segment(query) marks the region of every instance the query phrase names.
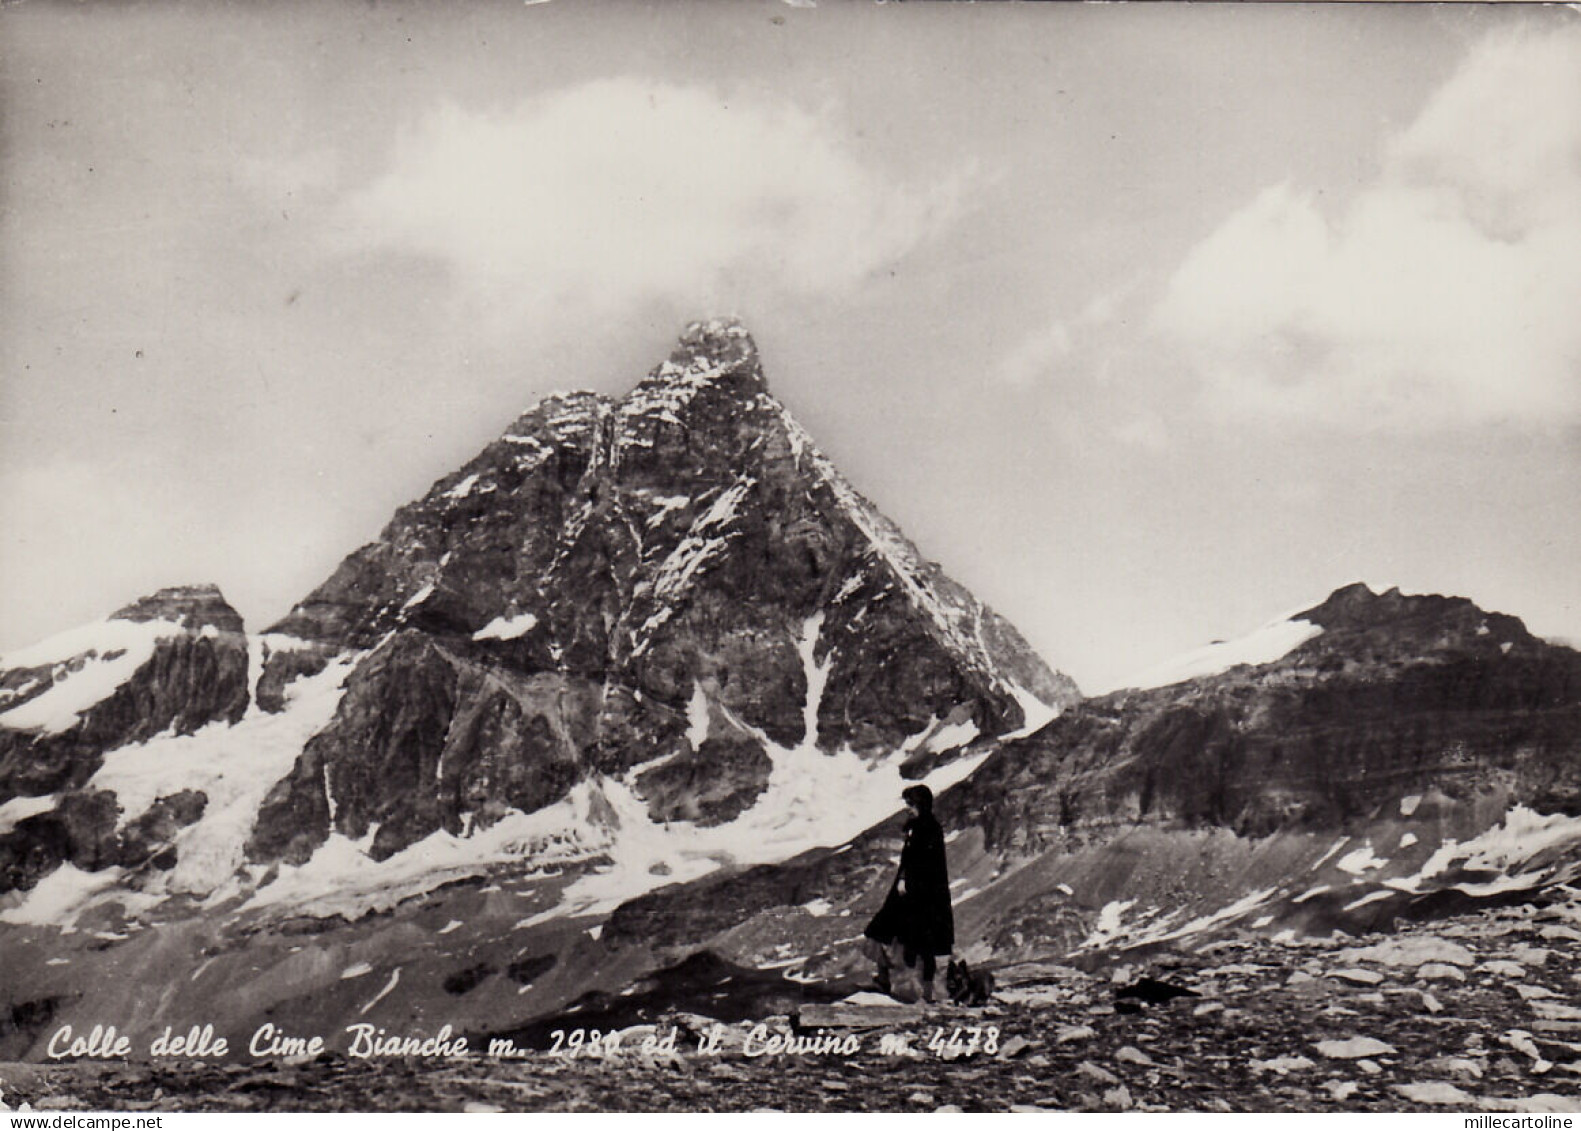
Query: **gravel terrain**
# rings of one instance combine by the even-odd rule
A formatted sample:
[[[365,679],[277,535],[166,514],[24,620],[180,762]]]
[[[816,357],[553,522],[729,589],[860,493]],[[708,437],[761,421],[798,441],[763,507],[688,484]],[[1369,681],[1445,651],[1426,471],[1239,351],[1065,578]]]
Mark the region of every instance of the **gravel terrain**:
[[[516,1058],[358,1060],[333,1052],[308,1061],[243,1064],[121,1063],[0,1064],[1,1103],[38,1110],[136,1110],[875,1111],[968,1110],[1318,1111],[1433,1110],[1544,1112],[1581,1111],[1581,900],[1505,908],[1413,927],[1397,934],[1280,941],[1243,934],[1198,949],[1120,957],[1092,972],[1047,963],[1001,969],[995,999],[983,1007],[882,1005],[874,995],[724,1025],[716,1053],[698,1054],[698,1036],[713,1026],[711,1018],[674,1008],[654,1016],[652,1026],[628,1030],[615,1054],[566,1056],[535,1049]],[[860,1050],[748,1056],[744,1038],[759,1024],[753,1052],[774,1038],[801,1037],[816,1048],[854,1040]],[[1157,1005],[1118,993],[1145,977],[1192,992]],[[676,1053],[641,1051],[644,1035],[677,1033]],[[910,1038],[911,1055],[880,1050],[885,1036]]]

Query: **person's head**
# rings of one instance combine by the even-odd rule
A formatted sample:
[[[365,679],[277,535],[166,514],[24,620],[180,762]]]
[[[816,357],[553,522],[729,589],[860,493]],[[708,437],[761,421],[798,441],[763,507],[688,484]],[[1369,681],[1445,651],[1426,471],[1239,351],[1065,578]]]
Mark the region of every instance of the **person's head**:
[[[931,813],[933,802],[933,795],[930,789],[922,784],[916,784],[908,787],[902,792],[902,799],[917,815]]]

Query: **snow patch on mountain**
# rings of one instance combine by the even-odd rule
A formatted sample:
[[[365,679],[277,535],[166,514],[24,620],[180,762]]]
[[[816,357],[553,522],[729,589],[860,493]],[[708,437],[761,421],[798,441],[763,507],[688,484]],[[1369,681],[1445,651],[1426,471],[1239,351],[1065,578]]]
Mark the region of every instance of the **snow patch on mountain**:
[[[533,613],[521,613],[514,616],[501,615],[473,634],[472,639],[476,641],[491,640],[507,640],[519,638],[534,628],[538,622],[538,618]]]
[[[139,900],[137,894],[117,890],[124,876],[124,869],[116,867],[90,872],[81,870],[69,862],[65,862],[40,880],[18,904],[0,912],[0,923],[58,926],[70,931],[77,916],[100,897],[109,894],[114,894],[123,905],[132,904],[148,905],[155,901],[145,897]]]
[[[527,815],[515,810],[487,828],[460,836],[440,830],[380,862],[366,854],[372,836],[359,843],[335,832],[304,865],[281,867],[275,880],[255,890],[246,908],[288,908],[296,913],[323,916],[343,914],[353,918],[369,911],[380,911],[456,879],[482,874],[501,865],[526,865],[540,873],[600,854],[609,841],[597,814],[596,785],[583,781],[559,802]]]
[[[568,916],[607,913],[623,902],[662,885],[701,878],[725,866],[749,866],[788,859],[811,848],[837,846],[901,809],[900,792],[912,782],[901,776],[902,755],[896,754],[874,765],[846,749],[829,755],[803,745],[791,750],[768,745],[773,766],[767,788],[756,803],[732,823],[700,828],[689,822],[658,823],[649,818],[646,803],[623,781],[606,780],[602,786],[614,818],[608,865],[566,887],[561,905],[534,918],[533,922]],[[948,763],[923,780],[937,794],[967,777],[989,755],[986,751]]]
[[[756,484],[756,480],[746,477],[721,493],[704,514],[694,521],[685,538],[670,552],[651,577],[638,584],[633,597],[650,599],[661,604],[633,634],[634,655],[641,655],[652,641],[653,634],[668,621],[674,613],[676,604],[689,590],[693,581],[702,570],[725,550],[736,535],[729,528],[741,503]]]
[[[73,629],[0,658],[0,670],[51,668],[52,685],[45,692],[0,714],[0,727],[56,734],[69,730],[79,722],[81,714],[110,696],[152,658],[160,640],[187,632],[179,623],[161,620],[140,621],[109,619]]]
[[[1138,690],[1159,688],[1225,672],[1236,666],[1273,663],[1323,632],[1321,626],[1300,620],[1280,620],[1270,623],[1239,639],[1217,642],[1189,652],[1139,673],[1118,686]]]
[[[443,497],[453,500],[459,500],[470,494],[481,478],[479,474],[474,473],[467,476],[453,487],[444,493]]]
[[[803,747],[816,749],[818,737],[818,713],[832,663],[832,653],[826,655],[821,665],[815,658],[825,614],[821,610],[806,621],[798,643],[798,652],[802,662],[806,690],[803,715],[804,729]]]
[[[979,737],[980,730],[970,718],[955,723],[935,716],[925,727],[908,738],[901,749],[908,754],[918,752],[936,754],[968,744]]]
[[[233,726],[217,722],[186,736],[165,735],[109,752],[86,788],[114,791],[124,823],[138,818],[158,799],[185,790],[201,790],[208,798],[202,817],[176,836],[177,862],[173,870],[155,877],[149,890],[208,894],[229,880],[244,861],[243,848],[254,827],[258,810],[270,789],[289,772],[308,739],[330,722],[342,696],[342,682],[360,656],[349,654],[316,675],[296,680],[286,689],[286,704],[280,713],[253,712]]]
[[[1101,910],[1097,923],[1076,951],[1081,952],[1133,946],[1152,945],[1179,940],[1203,933],[1247,915],[1271,902],[1278,894],[1278,887],[1268,887],[1250,892],[1218,909],[1183,922],[1185,916],[1181,909],[1162,914],[1157,907],[1147,907],[1134,916],[1129,914],[1138,901],[1132,900],[1111,902]]]
[[[1387,881],[1390,887],[1409,892],[1419,892],[1425,882],[1456,868],[1475,873],[1503,873],[1499,888],[1489,888],[1487,884],[1465,883],[1452,885],[1467,894],[1483,895],[1513,887],[1528,887],[1547,877],[1552,869],[1545,866],[1523,875],[1521,869],[1528,867],[1540,854],[1572,844],[1581,845],[1581,818],[1560,813],[1542,814],[1519,804],[1510,809],[1501,823],[1464,842],[1446,838],[1413,875]]]
[[[11,831],[17,823],[30,817],[54,808],[58,799],[55,794],[34,797],[16,797],[0,805],[0,836]]]
[[[1031,692],[1014,681],[1008,681],[1006,685],[1023,711],[1023,725],[1019,728],[1003,737],[1008,740],[1024,737],[1036,732],[1059,716],[1060,708],[1046,703]]]
[[[1380,868],[1388,863],[1387,858],[1380,858],[1373,853],[1370,841],[1342,857],[1335,865],[1338,869],[1352,875],[1360,876],[1367,871]]]
[[[694,684],[693,695],[689,701],[687,710],[688,726],[686,735],[688,742],[693,750],[699,749],[708,737],[710,726],[709,702],[706,694],[700,684]],[[652,768],[653,763],[644,763],[643,770]]]
[[[435,588],[434,584],[430,582],[406,599],[402,607],[403,611],[408,610],[420,605],[432,595]]]
[[[585,390],[553,395],[538,406],[544,411],[543,428],[559,446],[575,446],[596,432],[610,406],[600,395]]]

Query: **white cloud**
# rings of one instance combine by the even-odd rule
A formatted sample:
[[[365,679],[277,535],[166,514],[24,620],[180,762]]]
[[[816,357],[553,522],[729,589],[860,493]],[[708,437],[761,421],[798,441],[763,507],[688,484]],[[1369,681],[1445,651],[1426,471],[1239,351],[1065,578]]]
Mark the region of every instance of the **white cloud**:
[[[508,110],[481,112],[448,106],[431,115],[398,145],[388,172],[347,201],[345,235],[354,245],[431,256],[445,264],[467,295],[505,319],[568,308],[606,315],[648,299],[674,300],[692,309],[737,308],[743,296],[819,295],[839,297],[925,241],[953,218],[965,184],[965,171],[944,170],[928,185],[910,187],[861,162],[838,141],[829,122],[789,104],[720,98],[703,89],[623,79],[601,81],[539,97]]]
[[[1066,358],[1074,348],[1070,328],[1062,321],[1054,321],[1047,326],[1029,335],[1001,362],[998,372],[1000,379],[1017,386],[1028,386],[1048,375],[1057,363]]]
[[[996,372],[1000,379],[1016,386],[1028,386],[1049,378],[1070,375],[1074,369],[1087,376],[1094,367],[1090,358],[1074,361],[1076,355],[1089,351],[1099,341],[1102,331],[1123,318],[1144,280],[1139,276],[1117,287],[1094,294],[1072,317],[1056,316],[1024,337],[999,363]]]
[[[1483,42],[1388,149],[1382,174],[1341,209],[1326,208],[1316,195],[1289,185],[1271,186],[1189,253],[1172,279],[1151,323],[1206,380],[1212,404],[1231,412],[1304,417],[1337,424],[1418,429],[1495,422],[1535,426],[1581,422],[1581,36],[1569,31],[1547,36],[1503,36]]]

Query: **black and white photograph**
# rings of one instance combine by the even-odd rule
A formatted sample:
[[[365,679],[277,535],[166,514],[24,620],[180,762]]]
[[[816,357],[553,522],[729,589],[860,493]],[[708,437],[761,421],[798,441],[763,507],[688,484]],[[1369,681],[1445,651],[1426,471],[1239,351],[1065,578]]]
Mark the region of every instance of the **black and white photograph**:
[[[1581,1109],[1581,14],[1578,4],[909,2],[868,0],[343,0],[5,0],[0,5],[0,1112],[7,1114],[216,1112],[1435,1113],[1556,1128]]]

